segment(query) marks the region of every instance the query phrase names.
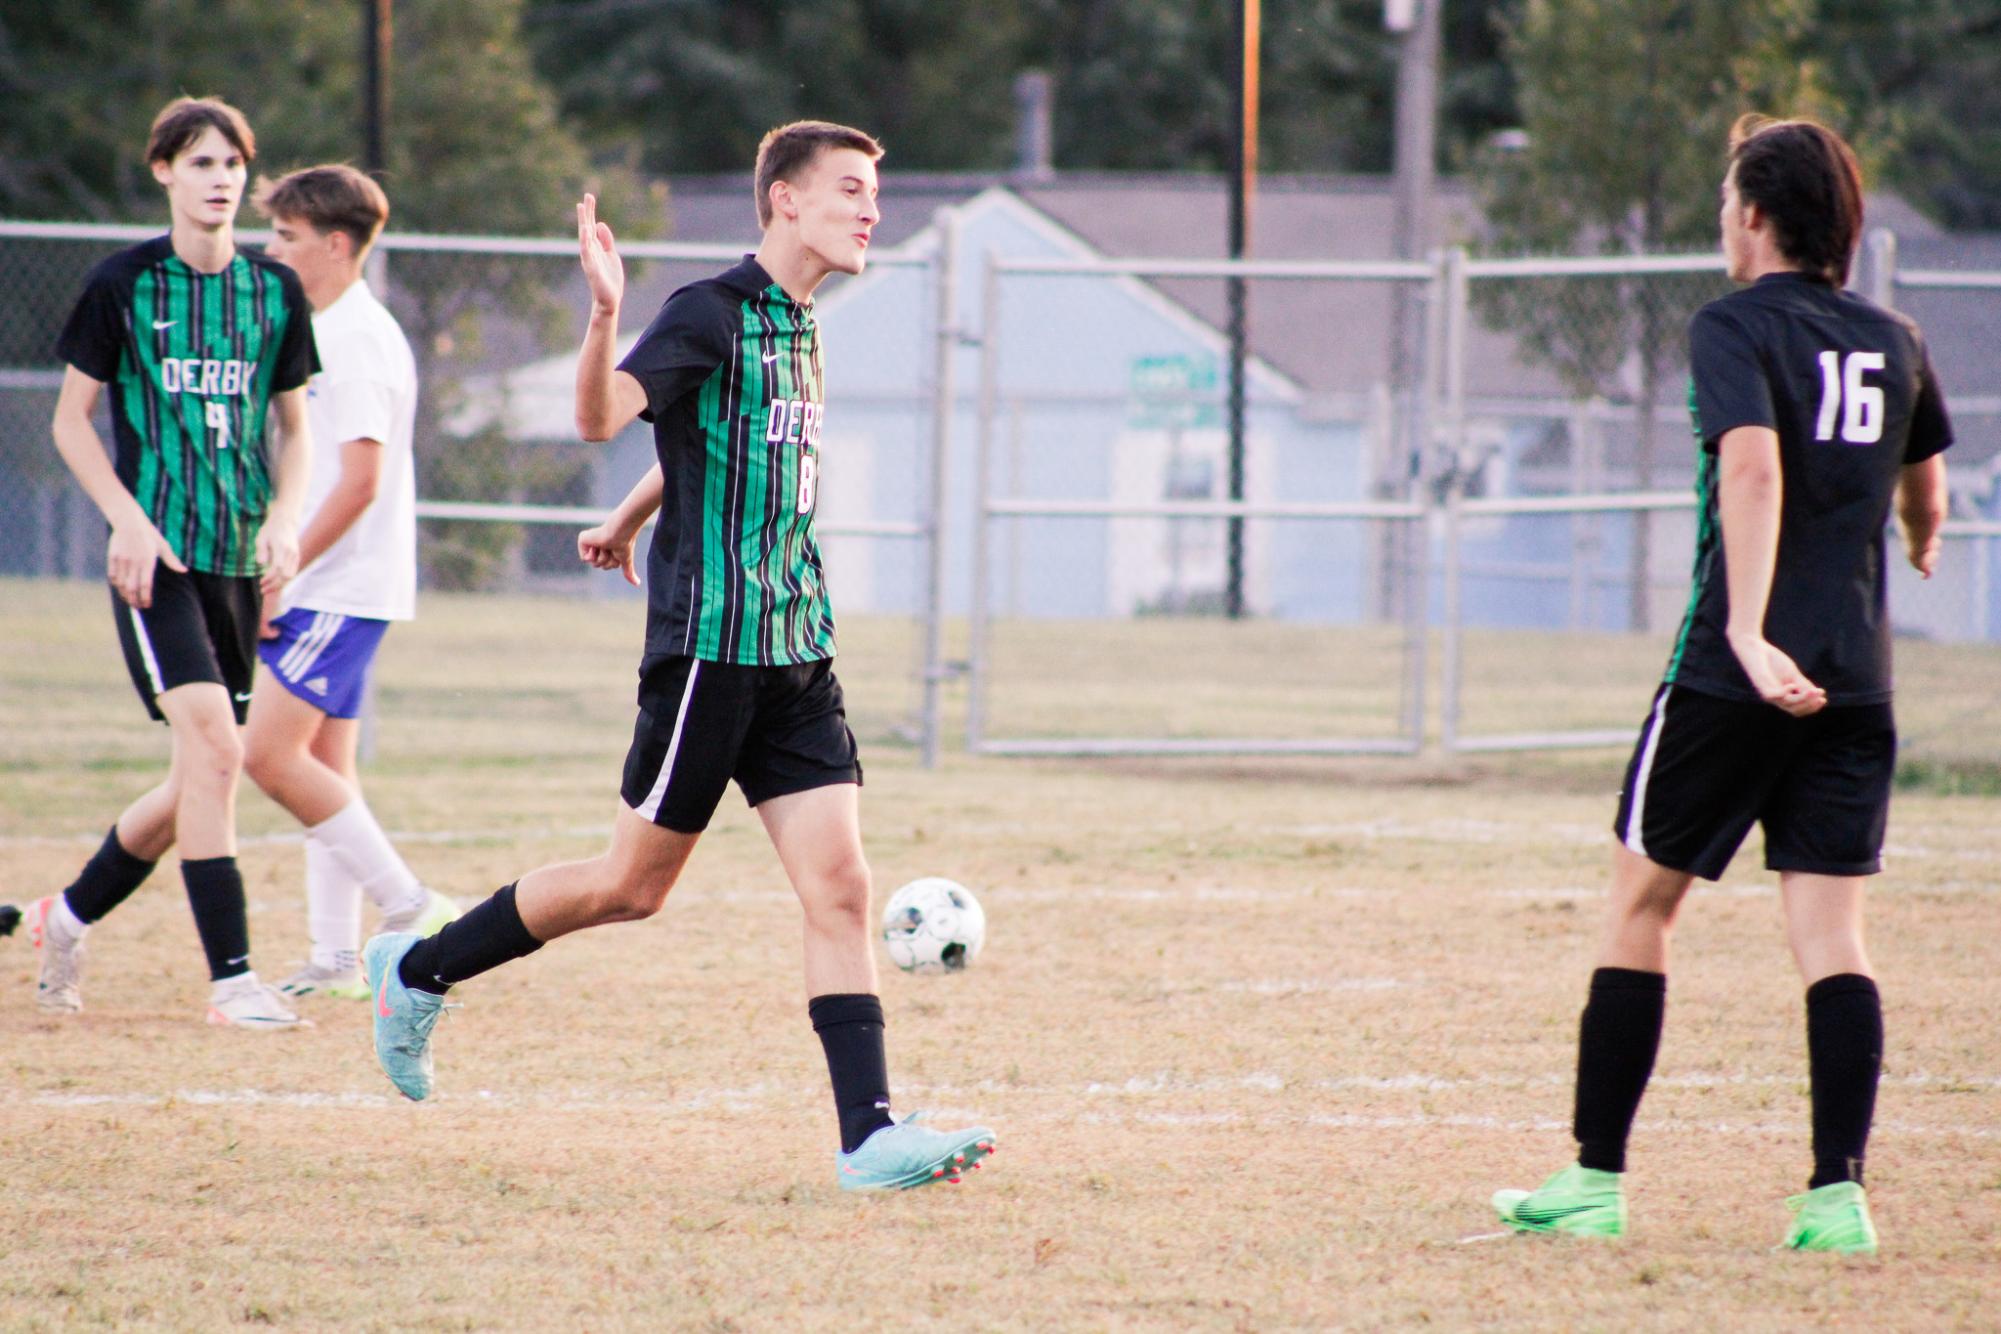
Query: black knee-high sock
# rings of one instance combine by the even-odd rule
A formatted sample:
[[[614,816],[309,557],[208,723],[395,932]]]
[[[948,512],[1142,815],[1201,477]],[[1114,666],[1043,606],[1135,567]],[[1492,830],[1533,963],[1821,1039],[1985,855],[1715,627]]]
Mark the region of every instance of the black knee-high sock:
[[[809,1001],[809,1015],[824,1049],[839,1117],[843,1152],[852,1152],[874,1131],[891,1124],[884,1044],[885,1019],[878,997],[871,994],[827,994]]]
[[[544,943],[528,933],[515,903],[516,885],[509,884],[431,937],[418,941],[404,956],[399,965],[399,976],[405,986],[441,995],[457,983],[540,949]]]
[[[82,869],[75,881],[64,890],[63,896],[72,913],[86,925],[100,920],[133,893],[152,871],[156,863],[133,856],[119,843],[115,824],[97,851]]]
[[[249,947],[245,896],[240,872],[233,856],[182,861],[182,874],[197,929],[209,966],[212,980],[219,981],[248,972]]]
[[[1594,972],[1581,1024],[1573,1129],[1580,1146],[1579,1163],[1585,1167],[1612,1172],[1625,1171],[1625,1153],[1631,1127],[1655,1063],[1664,1019],[1666,980],[1665,974],[1619,968],[1599,968]]]
[[[1843,1181],[1863,1182],[1863,1164],[1879,1080],[1884,1040],[1880,996],[1874,980],[1858,974],[1837,974],[1814,983],[1806,992],[1814,1167],[1809,1189]]]

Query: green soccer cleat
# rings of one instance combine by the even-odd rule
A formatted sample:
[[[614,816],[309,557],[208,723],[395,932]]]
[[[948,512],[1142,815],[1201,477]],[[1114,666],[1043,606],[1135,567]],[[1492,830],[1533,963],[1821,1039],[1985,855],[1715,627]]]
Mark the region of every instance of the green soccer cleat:
[[[956,1185],[967,1167],[975,1168],[997,1148],[994,1132],[982,1126],[956,1131],[941,1131],[917,1124],[923,1113],[916,1113],[902,1121],[877,1130],[851,1153],[837,1153],[837,1178],[841,1190],[860,1191],[907,1189],[945,1181]]]
[[[445,1008],[444,997],[404,986],[397,971],[402,958],[420,938],[411,932],[375,935],[364,946],[361,958],[374,1001],[373,1036],[378,1063],[399,1091],[416,1102],[433,1092],[433,1058],[430,1046],[431,1033]]]
[[[1518,1231],[1558,1233],[1592,1237],[1619,1237],[1626,1228],[1626,1207],[1622,1186],[1622,1175],[1573,1164],[1553,1174],[1535,1191],[1500,1190],[1491,1199],[1502,1221]]]
[[[1785,1203],[1796,1215],[1782,1247],[1791,1250],[1872,1255],[1878,1252],[1878,1237],[1867,1206],[1866,1194],[1860,1183],[1844,1181],[1823,1186],[1790,1198]]]
[[[299,998],[310,996],[349,1000],[370,998],[373,993],[361,974],[355,952],[343,951],[332,965],[309,961],[302,965],[291,975],[278,984],[278,990],[284,997]]]

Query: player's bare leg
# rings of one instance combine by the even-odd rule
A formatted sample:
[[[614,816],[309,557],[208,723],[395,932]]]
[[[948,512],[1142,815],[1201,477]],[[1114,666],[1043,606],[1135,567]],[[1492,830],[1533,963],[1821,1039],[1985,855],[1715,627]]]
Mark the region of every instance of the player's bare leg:
[[[357,794],[348,776],[326,763],[316,752],[324,725],[337,721],[289,691],[273,674],[264,673],[255,681],[250,712],[244,734],[244,764],[246,772],[263,791],[307,827],[317,825],[339,813]]]
[[[838,783],[765,800],[756,807],[803,908],[804,965],[810,1016],[824,1049],[840,1123],[841,1149],[836,1162],[838,1184],[845,1190],[897,1189],[958,1180],[967,1167],[975,1167],[995,1148],[994,1132],[982,1126],[947,1132],[919,1124],[919,1113],[902,1122],[892,1121],[884,1043],[884,1015],[879,1001],[871,924],[871,877],[860,838],[858,784]]]
[[[1695,877],[1664,867],[1620,844],[1615,844],[1611,894],[1607,905],[1598,959],[1599,966],[1666,974],[1671,935],[1680,907]]]
[[[422,885],[388,840],[359,791],[355,766],[359,720],[332,717],[290,691],[272,672],[256,681],[245,734],[246,770],[261,788],[306,828],[306,884],[311,958],[280,986],[288,995],[366,996],[357,967],[363,897],[372,900],[383,916],[383,930],[415,930],[425,935],[457,915],[456,906]]]
[[[803,952],[806,989],[809,997],[844,993],[873,995],[878,988],[871,924],[871,875],[862,847],[859,825],[859,788],[852,784],[837,784],[766,800],[756,808],[803,909]]]
[[[363,965],[375,999],[374,1039],[378,1061],[397,1088],[415,1101],[429,1096],[433,1086],[433,1060],[429,1042],[450,986],[539,949],[547,941],[592,926],[643,919],[657,913],[700,836],[663,829],[622,805],[615,821],[611,847],[598,857],[540,868],[506,887],[427,940],[405,931],[373,937],[363,949]]]
[[[524,927],[538,940],[545,942],[590,926],[646,919],[659,911],[700,836],[661,828],[622,804],[615,819],[611,845],[600,857],[541,868],[522,877],[516,884],[515,899]]]

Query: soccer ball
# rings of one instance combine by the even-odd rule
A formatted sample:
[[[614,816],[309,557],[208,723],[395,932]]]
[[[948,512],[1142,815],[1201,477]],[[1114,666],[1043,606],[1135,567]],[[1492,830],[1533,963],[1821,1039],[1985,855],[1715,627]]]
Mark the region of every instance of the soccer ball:
[[[882,936],[890,957],[901,970],[912,972],[962,971],[980,953],[985,937],[985,915],[971,891],[948,879],[927,876],[902,886],[887,900],[882,921]]]

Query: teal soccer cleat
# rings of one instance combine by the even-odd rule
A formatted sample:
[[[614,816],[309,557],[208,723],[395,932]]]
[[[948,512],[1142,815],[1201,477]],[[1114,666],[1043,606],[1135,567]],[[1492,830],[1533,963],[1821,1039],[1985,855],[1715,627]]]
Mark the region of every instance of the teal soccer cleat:
[[[362,952],[363,967],[374,999],[373,1040],[379,1064],[398,1090],[413,1101],[421,1101],[433,1091],[433,1059],[430,1047],[431,1033],[445,1008],[444,997],[406,987],[397,973],[404,954],[422,937],[406,932],[376,935],[366,943]]]
[[[877,1130],[851,1153],[837,1153],[837,1177],[841,1190],[858,1191],[907,1189],[944,1181],[958,1183],[965,1168],[978,1168],[980,1161],[997,1149],[995,1133],[984,1126],[955,1131],[941,1131],[917,1124],[923,1113],[913,1113],[908,1119]]]

